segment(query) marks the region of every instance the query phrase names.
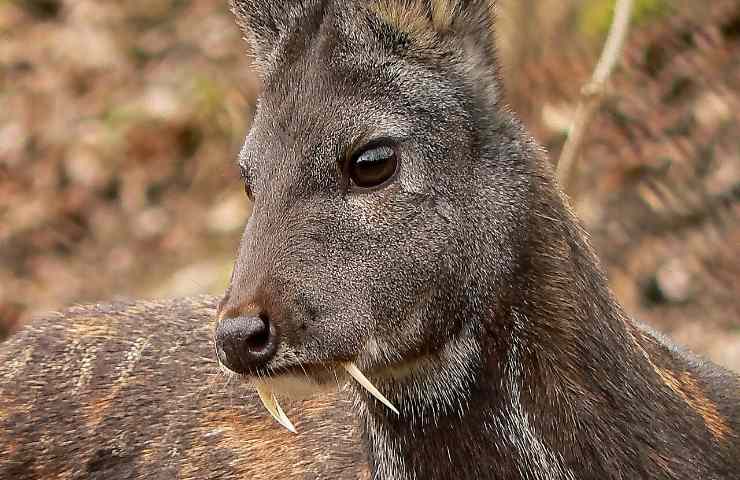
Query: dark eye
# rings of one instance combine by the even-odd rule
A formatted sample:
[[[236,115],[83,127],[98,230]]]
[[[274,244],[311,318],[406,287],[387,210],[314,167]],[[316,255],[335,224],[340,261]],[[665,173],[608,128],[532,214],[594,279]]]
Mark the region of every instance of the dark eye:
[[[368,148],[353,156],[348,163],[347,174],[349,178],[355,186],[366,189],[378,187],[384,184],[393,177],[397,170],[398,166],[398,161],[396,152],[392,147],[385,145]]]

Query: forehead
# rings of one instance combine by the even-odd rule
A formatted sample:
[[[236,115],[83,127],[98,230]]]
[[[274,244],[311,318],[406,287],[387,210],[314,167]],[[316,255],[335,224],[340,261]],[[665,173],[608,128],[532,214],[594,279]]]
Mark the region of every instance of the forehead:
[[[273,45],[266,71],[263,104],[275,108],[275,102],[284,102],[292,96],[315,98],[319,101],[343,99],[349,97],[358,99],[397,95],[435,79],[439,62],[432,61],[440,52],[434,53],[431,39],[435,24],[418,5],[419,1],[380,0],[368,1],[336,0],[332,2],[321,2],[303,10],[304,17],[293,19],[294,25],[285,29]]]
[[[332,179],[339,164],[355,150],[371,140],[383,137],[393,138],[402,142],[410,137],[414,128],[412,118],[394,106],[394,95],[378,95],[379,88],[392,92],[395,88],[392,82],[385,82],[381,88],[378,83],[374,84],[375,92],[370,94],[370,88],[362,88],[360,80],[348,83],[341,70],[333,72],[313,65],[289,72],[275,87],[265,92],[240,159],[251,167],[256,177],[258,170],[264,180],[287,182],[291,180],[303,182],[303,189],[312,190]],[[267,172],[280,172],[276,176]]]
[[[336,15],[331,15],[326,11],[317,12],[317,17],[307,22],[308,27],[299,29],[281,39],[273,54],[274,66],[266,77],[251,136],[253,141],[264,140],[266,136],[277,136],[283,145],[301,141],[305,145],[308,140],[343,136],[373,135],[373,129],[394,130],[385,135],[399,134],[405,116],[404,100],[412,91],[408,83],[412,79],[417,88],[429,75],[412,75],[419,67],[411,65],[400,56],[388,50],[370,24],[357,18],[346,18],[346,9]],[[356,9],[357,14],[370,15],[366,9]]]
[[[287,168],[290,164],[304,172],[310,163],[329,165],[366,141],[381,137],[389,137],[401,142],[411,138],[427,138],[434,129],[440,128],[462,112],[464,100],[463,84],[437,63],[427,63],[423,57],[409,53],[409,42],[417,42],[416,38],[399,30],[398,19],[368,7],[366,1],[359,7],[353,2],[339,2],[341,6],[315,9],[312,17],[281,37],[272,54],[273,64],[268,71],[254,122],[242,154],[245,163],[267,165],[277,168]]]
[[[393,87],[391,70],[398,62],[383,47],[380,38],[367,21],[370,13],[366,8],[351,8],[349,4],[342,8],[315,9],[311,12],[312,16],[302,21],[288,33],[281,35],[271,54],[272,60],[265,77],[265,86],[261,104],[274,110],[290,101],[292,108],[297,99],[304,105],[311,99],[315,103],[332,103],[348,98],[359,100],[376,96],[370,87],[387,89]]]

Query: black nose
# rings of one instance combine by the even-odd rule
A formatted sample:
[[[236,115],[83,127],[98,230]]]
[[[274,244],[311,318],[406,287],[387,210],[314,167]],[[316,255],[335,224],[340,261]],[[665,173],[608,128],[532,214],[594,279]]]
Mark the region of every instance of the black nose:
[[[277,351],[278,341],[274,327],[266,316],[240,316],[232,318],[226,318],[220,321],[215,331],[215,344],[217,356],[223,365],[236,373],[247,374],[253,369],[267,364]]]

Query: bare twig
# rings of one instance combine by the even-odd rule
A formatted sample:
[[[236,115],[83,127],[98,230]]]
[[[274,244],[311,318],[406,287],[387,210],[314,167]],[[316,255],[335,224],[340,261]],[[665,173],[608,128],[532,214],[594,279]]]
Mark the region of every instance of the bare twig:
[[[557,164],[557,174],[562,187],[566,192],[570,192],[573,181],[574,166],[579,156],[580,148],[592,116],[598,109],[603,99],[609,77],[619,59],[628,32],[633,4],[633,0],[616,0],[614,18],[600,59],[589,82],[583,87],[579,104],[561,155]]]

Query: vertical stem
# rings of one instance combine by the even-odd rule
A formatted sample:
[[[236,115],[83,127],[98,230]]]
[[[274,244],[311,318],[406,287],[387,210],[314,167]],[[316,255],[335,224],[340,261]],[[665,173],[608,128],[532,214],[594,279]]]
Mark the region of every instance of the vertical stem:
[[[580,149],[590,121],[594,114],[599,108],[603,99],[608,80],[620,57],[628,31],[633,4],[633,0],[616,0],[615,15],[600,59],[589,82],[583,87],[580,101],[565,144],[557,165],[557,175],[563,189],[570,194],[575,183],[576,163],[579,157]]]

